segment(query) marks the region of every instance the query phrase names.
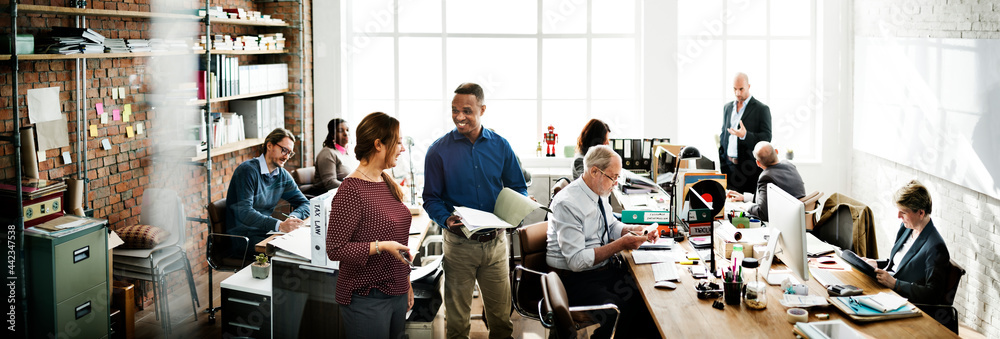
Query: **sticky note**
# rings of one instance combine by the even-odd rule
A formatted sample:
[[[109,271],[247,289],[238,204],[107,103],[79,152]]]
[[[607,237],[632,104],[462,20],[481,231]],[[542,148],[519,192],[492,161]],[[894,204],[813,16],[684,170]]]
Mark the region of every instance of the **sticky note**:
[[[119,87],[119,96],[121,99],[125,99],[126,93],[126,87]]]
[[[101,143],[104,150],[111,150],[111,144],[109,139],[105,138],[106,139],[102,139]]]
[[[96,103],[96,107],[97,113],[98,115],[102,115],[104,114],[104,110],[103,103]]]
[[[123,118],[124,122],[130,122],[130,117],[132,113],[131,110],[131,106],[130,104],[126,104],[124,105],[123,114]]]
[[[102,114],[100,115],[101,119],[101,123],[103,124],[107,124],[108,123],[109,115],[107,114]]]
[[[140,122],[136,124],[136,130],[137,134],[143,134],[144,132],[144,124]]]
[[[66,151],[65,150],[62,154],[63,164],[68,164],[72,163],[71,155],[70,152]]]
[[[114,109],[116,110],[112,110],[113,120],[118,121],[122,120],[121,119],[121,115],[120,110]]]
[[[131,125],[127,126],[126,127],[127,136],[128,138],[132,138],[134,137],[134,133],[133,129]]]
[[[90,125],[90,135],[92,138],[96,138],[98,133],[97,126],[98,125]]]
[[[40,161],[44,160],[48,157],[46,157],[46,152],[45,150],[41,150],[36,152],[37,159]]]
[[[118,100],[119,98],[119,92],[117,88],[112,88],[111,92],[112,94],[112,99],[114,100]]]

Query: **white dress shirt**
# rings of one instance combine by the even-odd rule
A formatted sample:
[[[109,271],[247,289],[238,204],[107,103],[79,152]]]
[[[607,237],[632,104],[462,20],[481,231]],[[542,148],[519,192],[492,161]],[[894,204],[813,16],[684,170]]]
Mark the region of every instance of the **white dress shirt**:
[[[598,268],[607,264],[607,260],[594,264],[595,253],[594,249],[620,238],[625,225],[613,217],[612,210],[607,198],[598,196],[581,178],[574,181],[565,187],[552,201],[547,234],[547,248],[546,262],[551,268],[570,270],[576,272]],[[602,216],[598,206],[599,197],[604,207],[606,224],[610,239],[606,236],[605,223],[601,221]]]
[[[747,104],[752,97],[752,95],[747,97],[747,99],[743,101],[740,109],[738,109],[735,100],[731,113],[729,128],[739,129],[741,119]],[[731,132],[728,138],[727,155],[735,159],[738,157],[737,144],[737,136],[733,135]],[[743,138],[738,138],[741,140],[745,140],[745,135]]]

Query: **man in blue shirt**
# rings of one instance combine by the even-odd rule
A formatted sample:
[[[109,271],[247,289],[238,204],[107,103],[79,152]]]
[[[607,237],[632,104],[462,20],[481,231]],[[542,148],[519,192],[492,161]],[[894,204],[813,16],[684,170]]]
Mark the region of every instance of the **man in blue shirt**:
[[[473,290],[478,280],[486,310],[485,315],[490,331],[490,338],[511,338],[514,326],[510,320],[511,304],[507,240],[503,231],[495,229],[481,230],[468,237],[464,235],[459,217],[452,214],[456,205],[492,212],[499,193],[505,186],[527,196],[526,186],[520,166],[509,143],[494,132],[482,127],[480,120],[485,111],[483,90],[478,84],[464,83],[456,89],[452,105],[452,119],[456,128],[436,141],[429,147],[425,161],[424,208],[433,220],[444,229],[444,256],[442,264],[446,275],[444,301],[446,312],[447,338],[468,338],[470,330],[470,316]]]
[[[289,232],[304,225],[303,218],[308,216],[308,201],[298,188],[287,170],[282,167],[293,154],[294,138],[291,132],[283,128],[277,128],[265,138],[264,153],[259,157],[245,161],[237,167],[231,179],[227,194],[226,229],[228,234],[247,236],[251,246],[265,239],[269,231]],[[278,202],[283,199],[295,208],[284,221],[271,217]],[[243,246],[235,243],[234,247]]]

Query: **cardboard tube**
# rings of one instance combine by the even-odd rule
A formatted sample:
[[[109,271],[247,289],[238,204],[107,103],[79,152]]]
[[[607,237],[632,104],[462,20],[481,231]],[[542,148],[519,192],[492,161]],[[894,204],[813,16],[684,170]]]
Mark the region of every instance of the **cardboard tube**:
[[[67,188],[67,192],[65,196],[64,207],[65,213],[72,214],[79,216],[83,216],[83,210],[82,206],[83,200],[83,187],[84,181],[80,179],[67,179],[66,182]]]
[[[23,177],[35,178],[39,178],[37,152],[34,137],[34,127],[25,127],[20,129],[21,149],[21,164]]]

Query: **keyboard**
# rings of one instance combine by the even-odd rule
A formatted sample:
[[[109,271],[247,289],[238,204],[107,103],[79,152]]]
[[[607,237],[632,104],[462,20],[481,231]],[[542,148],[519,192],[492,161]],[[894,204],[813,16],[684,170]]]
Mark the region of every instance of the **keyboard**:
[[[816,278],[820,284],[826,287],[833,285],[843,285],[843,283],[832,274],[829,270],[816,268],[809,271],[815,279]]]
[[[679,277],[676,268],[676,264],[672,262],[665,263],[656,263],[651,265],[653,270],[654,282],[669,280],[670,281],[678,281]]]

